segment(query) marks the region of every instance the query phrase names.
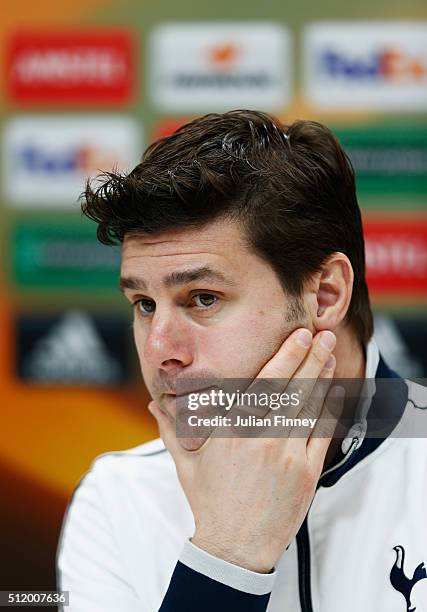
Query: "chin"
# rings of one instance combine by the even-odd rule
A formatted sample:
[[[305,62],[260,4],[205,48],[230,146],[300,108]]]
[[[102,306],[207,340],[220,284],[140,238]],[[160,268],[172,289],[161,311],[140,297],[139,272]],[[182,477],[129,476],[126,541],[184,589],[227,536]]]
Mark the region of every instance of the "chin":
[[[182,447],[183,448],[188,451],[195,451],[199,449],[206,442],[207,438],[177,438],[179,443]]]

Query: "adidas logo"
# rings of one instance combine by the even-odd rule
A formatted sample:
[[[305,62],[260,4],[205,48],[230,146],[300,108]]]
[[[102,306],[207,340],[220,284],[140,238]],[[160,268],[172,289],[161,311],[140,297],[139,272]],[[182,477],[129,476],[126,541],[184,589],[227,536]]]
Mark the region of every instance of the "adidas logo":
[[[23,369],[25,377],[38,382],[49,383],[95,384],[99,385],[114,384],[122,378],[121,368],[118,362],[110,353],[89,315],[78,311],[69,311],[55,325],[51,327],[47,334],[36,342],[32,350],[24,360]]]

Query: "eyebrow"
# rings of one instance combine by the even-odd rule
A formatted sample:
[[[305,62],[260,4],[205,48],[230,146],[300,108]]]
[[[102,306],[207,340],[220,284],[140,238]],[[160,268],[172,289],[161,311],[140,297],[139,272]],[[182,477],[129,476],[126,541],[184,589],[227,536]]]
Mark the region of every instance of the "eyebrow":
[[[202,266],[202,267],[173,272],[168,275],[162,280],[162,284],[168,288],[181,285],[200,280],[205,280],[218,281],[229,286],[235,286],[235,282],[228,278],[221,272],[213,269],[207,266]],[[125,289],[138,290],[147,290],[147,284],[143,278],[135,277],[121,277],[119,284],[120,289],[123,293]]]

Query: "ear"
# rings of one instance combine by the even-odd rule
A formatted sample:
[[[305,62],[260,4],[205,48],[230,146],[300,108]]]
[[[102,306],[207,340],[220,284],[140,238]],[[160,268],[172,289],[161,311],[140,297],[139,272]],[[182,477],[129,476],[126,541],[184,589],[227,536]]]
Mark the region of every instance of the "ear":
[[[329,256],[319,272],[312,277],[308,291],[308,302],[309,310],[312,322],[316,330],[333,329],[337,327],[344,319],[347,313],[351,299],[353,286],[354,274],[350,261],[346,255],[339,252],[335,252]]]

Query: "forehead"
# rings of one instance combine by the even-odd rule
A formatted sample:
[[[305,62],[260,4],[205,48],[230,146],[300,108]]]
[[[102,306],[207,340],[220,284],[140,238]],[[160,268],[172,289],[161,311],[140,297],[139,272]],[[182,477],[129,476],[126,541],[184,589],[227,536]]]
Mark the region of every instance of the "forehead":
[[[172,230],[153,234],[126,235],[122,246],[122,273],[129,269],[143,265],[145,270],[154,270],[159,266],[171,265],[174,263],[199,260],[215,260],[216,264],[228,266],[233,262],[237,264],[248,257],[249,253],[246,246],[241,226],[235,222],[222,220],[211,223],[200,228],[188,228]]]

